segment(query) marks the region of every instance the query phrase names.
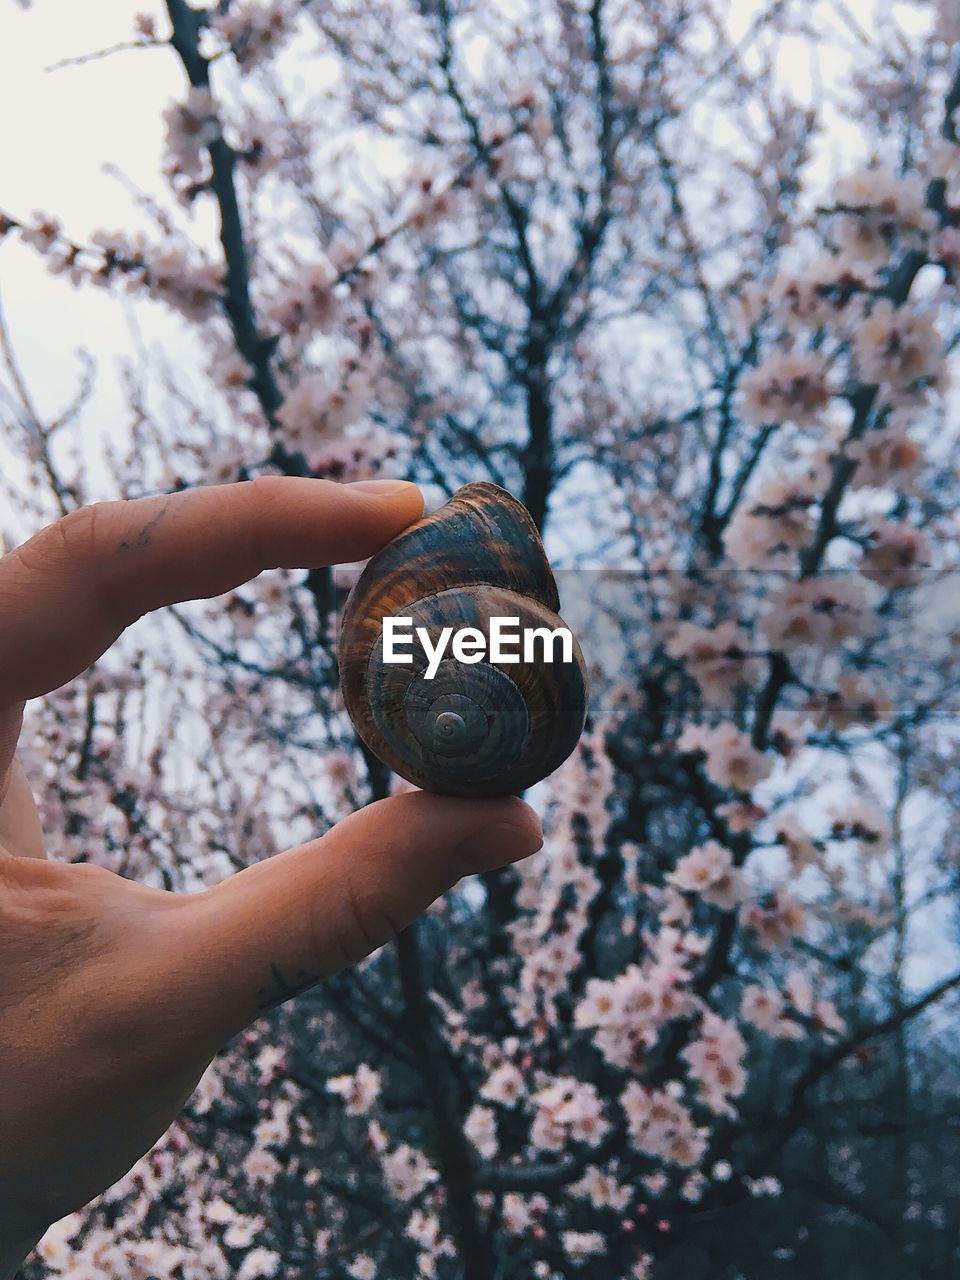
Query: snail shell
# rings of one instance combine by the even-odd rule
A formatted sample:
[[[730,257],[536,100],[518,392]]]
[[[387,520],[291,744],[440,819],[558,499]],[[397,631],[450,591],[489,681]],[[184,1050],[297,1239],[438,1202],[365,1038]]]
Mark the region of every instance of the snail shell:
[[[490,620],[495,617],[518,618],[521,636],[530,627],[563,627],[555,581],[534,522],[524,506],[502,489],[486,482],[462,487],[440,510],[407,529],[369,561],[347,601],[341,629],[339,656],[341,683],[347,711],[366,746],[395,772],[422,789],[458,796],[516,795],[554,771],[573,750],[585,724],[588,685],[584,659],[574,637],[572,661],[544,661],[496,663],[489,660]],[[383,622],[388,617],[410,617],[413,631],[425,626],[434,645],[442,627],[473,627],[483,633],[488,649],[482,662],[464,663],[446,653],[433,679],[425,678],[427,662],[420,645],[412,645],[413,664],[385,663],[383,655]]]

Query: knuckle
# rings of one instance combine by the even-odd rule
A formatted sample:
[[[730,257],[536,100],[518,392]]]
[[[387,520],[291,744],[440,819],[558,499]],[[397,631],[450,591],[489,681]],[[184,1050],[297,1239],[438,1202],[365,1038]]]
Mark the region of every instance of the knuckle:
[[[31,572],[69,569],[88,562],[96,552],[102,524],[103,509],[109,503],[97,503],[77,508],[41,530],[11,553],[24,568]]]
[[[80,507],[70,512],[51,526],[50,534],[67,562],[85,561],[96,556],[101,548],[104,517],[116,504],[104,501]]]
[[[358,884],[356,878],[348,874],[346,878],[347,916],[347,934],[345,942],[341,949],[347,963],[354,963],[392,940],[400,930],[400,925],[390,904],[380,892],[366,893]]]

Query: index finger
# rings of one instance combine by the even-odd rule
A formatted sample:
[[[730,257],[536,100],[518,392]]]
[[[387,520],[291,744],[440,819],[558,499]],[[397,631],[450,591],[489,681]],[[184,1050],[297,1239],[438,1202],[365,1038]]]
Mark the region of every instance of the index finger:
[[[70,513],[0,559],[0,708],[55,690],[91,665],[131,623],[147,612],[181,601],[219,596],[271,567],[310,568],[367,558],[422,514],[422,497],[416,486],[398,480],[344,485],[325,480],[275,476],[139,499],[99,503]]]

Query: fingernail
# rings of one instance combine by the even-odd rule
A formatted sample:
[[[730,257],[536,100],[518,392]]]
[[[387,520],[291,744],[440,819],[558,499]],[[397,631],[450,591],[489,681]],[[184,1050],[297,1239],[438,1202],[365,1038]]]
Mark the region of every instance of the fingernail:
[[[386,495],[399,492],[414,487],[410,482],[396,479],[377,479],[375,480],[365,480],[348,483],[344,487],[351,490],[379,495]]]
[[[519,824],[503,821],[494,823],[472,834],[456,848],[456,858],[473,871],[496,868],[529,856],[537,852],[543,846],[543,833],[538,821]]]

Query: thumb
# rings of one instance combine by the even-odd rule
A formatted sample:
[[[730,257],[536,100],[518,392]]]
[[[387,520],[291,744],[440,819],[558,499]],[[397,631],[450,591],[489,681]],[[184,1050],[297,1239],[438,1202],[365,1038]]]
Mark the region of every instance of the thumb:
[[[533,810],[518,798],[465,800],[417,792],[377,802],[351,815],[323,837],[251,866],[203,893],[181,899],[181,909],[167,917],[163,962],[154,968],[161,1026],[179,1025],[179,1042],[212,1036],[215,1048],[266,1010],[382,946],[465,875],[494,869],[536,852],[542,845],[540,822]]]

